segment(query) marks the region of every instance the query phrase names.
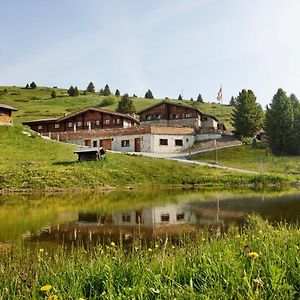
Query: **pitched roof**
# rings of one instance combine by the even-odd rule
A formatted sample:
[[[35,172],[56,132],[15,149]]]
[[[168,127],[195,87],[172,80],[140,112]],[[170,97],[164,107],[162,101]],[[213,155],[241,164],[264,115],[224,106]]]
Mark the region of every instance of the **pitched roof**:
[[[17,111],[17,109],[8,105],[2,104],[0,102],[0,107],[3,108],[14,111]]]
[[[189,105],[178,103],[173,102],[171,101],[163,100],[150,106],[144,109],[139,111],[137,114],[140,114],[148,110],[165,103],[168,104],[177,106],[186,108],[191,109],[197,112],[201,115],[210,117],[217,121],[218,123],[218,120],[216,116],[206,114],[201,111],[197,108],[195,108]]]
[[[129,115],[113,111],[109,110],[101,109],[93,107],[90,107],[86,108],[76,112],[70,114],[59,118],[57,119],[58,123],[59,121],[63,121],[69,118],[73,117],[90,110],[94,111],[99,112],[110,114],[122,117],[127,118],[136,122],[140,122],[138,120],[133,117]]]
[[[129,119],[138,123],[139,123],[139,121],[133,117],[129,115],[112,111],[103,109],[100,109],[92,107],[89,107],[73,113],[71,113],[71,114],[56,118],[42,119],[29,121],[23,122],[23,124],[27,124],[39,122],[59,122],[67,120],[69,118],[73,117],[90,110],[100,112],[114,115]]]

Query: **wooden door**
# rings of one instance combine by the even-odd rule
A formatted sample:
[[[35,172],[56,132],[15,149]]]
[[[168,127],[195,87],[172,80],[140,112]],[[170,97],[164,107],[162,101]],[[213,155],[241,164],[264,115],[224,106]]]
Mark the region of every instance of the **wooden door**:
[[[107,150],[111,150],[112,148],[112,140],[110,139],[103,139],[101,140],[100,141],[100,147],[102,147]]]
[[[139,138],[135,138],[135,152],[141,152],[141,139]]]

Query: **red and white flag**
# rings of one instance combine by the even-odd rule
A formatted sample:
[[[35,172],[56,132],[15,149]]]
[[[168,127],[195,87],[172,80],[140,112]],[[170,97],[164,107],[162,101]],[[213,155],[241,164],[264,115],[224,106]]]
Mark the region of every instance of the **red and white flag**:
[[[217,100],[220,101],[222,100],[222,87],[221,85],[217,95]]]

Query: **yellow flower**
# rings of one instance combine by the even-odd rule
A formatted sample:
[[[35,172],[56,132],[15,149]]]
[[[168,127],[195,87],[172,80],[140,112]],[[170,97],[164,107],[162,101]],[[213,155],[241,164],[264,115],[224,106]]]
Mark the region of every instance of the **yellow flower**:
[[[40,291],[45,292],[49,292],[53,287],[50,285],[44,285],[46,286],[42,286],[40,290]]]
[[[115,247],[117,245],[113,242],[111,242],[111,246]]]
[[[243,282],[246,283],[247,283],[248,279],[248,277],[246,276],[243,277]]]
[[[151,252],[153,251],[152,248],[148,248],[148,251]]]
[[[159,248],[159,245],[157,244],[155,244],[155,248]]]
[[[174,249],[176,248],[173,244],[171,248]]]
[[[80,298],[77,300],[86,300],[84,298]]]
[[[45,249],[41,248],[40,247],[39,252],[43,253],[41,252],[44,252],[44,250]]]
[[[248,253],[248,256],[254,259],[258,258],[259,256],[260,255],[256,252],[252,252]]]
[[[58,296],[56,295],[52,295],[48,297],[47,300],[58,300]]]

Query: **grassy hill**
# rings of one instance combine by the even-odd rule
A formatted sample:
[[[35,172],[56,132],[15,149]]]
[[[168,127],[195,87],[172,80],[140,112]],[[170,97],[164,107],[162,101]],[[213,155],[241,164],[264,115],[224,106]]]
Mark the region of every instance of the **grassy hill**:
[[[25,134],[22,127],[0,126],[0,190],[15,189],[38,189],[95,188],[129,186],[194,184],[203,185],[248,185],[257,184],[280,183],[284,181],[283,177],[273,176],[256,176],[236,173],[172,161],[161,159],[148,158],[134,155],[108,153],[105,158],[99,161],[78,163],[73,152],[75,146],[41,138],[35,134],[29,136]]]
[[[270,153],[269,152],[264,144],[257,144],[258,148],[254,148],[250,145],[246,145],[239,147],[228,148],[224,149],[218,150],[218,160],[220,164],[226,166],[231,167],[235,167],[244,169],[256,171],[274,173],[279,173],[286,174],[291,171],[300,172],[300,156],[275,156]],[[206,152],[193,156],[193,160],[194,159],[206,162],[213,162],[215,158],[215,152]]]
[[[89,106],[100,106],[106,109],[115,110],[121,97],[109,96],[107,97],[101,96],[97,93],[89,93],[85,96],[81,91],[81,95],[77,97],[68,97],[66,89],[55,89],[58,98],[51,98],[51,93],[54,88],[43,87],[39,87],[35,89],[28,89],[17,87],[8,87],[2,86],[0,89],[0,103],[11,105],[19,110],[14,115],[14,121],[17,126],[24,121],[43,118],[48,118],[61,116],[65,113],[70,113]],[[185,100],[180,102],[185,104],[192,105],[205,113],[217,116],[221,120],[222,118],[227,127],[231,128],[230,122],[232,107],[227,105],[222,105],[222,112],[223,116],[221,119],[221,107],[219,104],[199,103]],[[137,111],[156,103],[162,99],[132,98]],[[178,100],[169,100],[179,102]]]

